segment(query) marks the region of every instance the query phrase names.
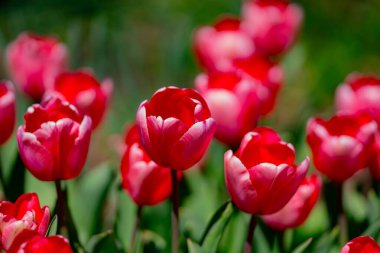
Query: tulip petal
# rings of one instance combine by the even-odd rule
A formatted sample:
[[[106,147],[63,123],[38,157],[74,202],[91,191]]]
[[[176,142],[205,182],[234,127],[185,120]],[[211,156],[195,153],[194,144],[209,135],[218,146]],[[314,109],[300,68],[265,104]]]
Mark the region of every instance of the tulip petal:
[[[208,118],[207,120],[195,123],[179,140],[172,148],[170,153],[171,161],[172,168],[181,170],[189,168],[199,161],[203,155],[206,151],[212,139],[213,135],[215,131],[215,123],[212,118]]]

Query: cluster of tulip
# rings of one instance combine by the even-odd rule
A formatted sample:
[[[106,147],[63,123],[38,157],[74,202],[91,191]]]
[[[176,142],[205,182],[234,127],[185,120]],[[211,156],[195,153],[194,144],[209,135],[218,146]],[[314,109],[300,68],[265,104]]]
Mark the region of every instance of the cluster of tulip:
[[[272,229],[280,231],[298,227],[305,222],[318,200],[322,185],[322,179],[316,174],[307,175],[310,160],[307,156],[298,166],[295,161],[295,150],[292,144],[285,142],[276,131],[268,127],[257,127],[259,120],[273,110],[284,77],[279,61],[294,42],[302,21],[302,11],[297,5],[281,0],[251,0],[244,3],[242,18],[224,17],[213,26],[199,28],[194,35],[194,50],[204,71],[195,78],[195,89],[185,89],[169,86],[156,91],[150,99],[142,102],[137,111],[136,122],[127,129],[121,163],[122,186],[138,206],[137,216],[141,215],[142,207],[161,203],[170,197],[172,202],[172,252],[179,252],[179,182],[185,175],[184,171],[196,165],[204,156],[213,137],[230,147],[224,156],[225,182],[233,204],[242,211],[251,215],[244,252],[252,252],[252,239],[258,215]],[[23,33],[6,50],[7,65],[10,77],[23,93],[37,103],[28,108],[24,116],[25,123],[18,128],[17,137],[19,154],[25,166],[32,175],[42,181],[55,181],[57,191],[57,212],[59,232],[65,235],[70,217],[65,189],[61,187],[61,180],[69,180],[79,176],[85,164],[92,133],[100,124],[104,116],[113,86],[109,78],[100,84],[89,70],[68,71],[68,53],[66,47],[55,38]],[[336,99],[338,113],[329,120],[311,118],[307,125],[307,139],[316,169],[338,186],[341,244],[347,243],[346,224],[342,201],[342,184],[360,170],[369,167],[375,178],[380,180],[380,136],[377,125],[380,121],[380,78],[352,73],[338,89]],[[27,193],[20,196],[14,204],[7,201],[0,201],[0,247],[7,252],[76,252],[73,241],[49,233],[50,211],[47,206],[41,208],[37,194]],[[0,83],[0,145],[4,144],[12,134],[15,123],[15,92],[10,81]],[[371,237],[358,237],[344,245],[341,253],[380,252],[380,248]],[[135,232],[132,236],[130,252],[135,252]]]
[[[19,154],[26,168],[38,179],[42,181],[55,181],[60,194],[59,198],[62,206],[65,197],[60,184],[60,180],[66,180],[78,177],[85,163],[89,147],[92,131],[100,124],[107,107],[108,100],[112,91],[112,82],[109,78],[101,84],[97,81],[89,70],[69,71],[67,67],[68,54],[65,46],[53,37],[45,37],[29,33],[23,33],[13,42],[9,45],[6,51],[7,68],[11,78],[23,93],[36,103],[30,106],[24,116],[25,124],[19,127],[17,133],[17,138]],[[40,208],[37,195],[29,193],[19,197],[15,204],[5,201],[0,202],[0,219],[1,249],[10,252],[48,252],[52,251],[63,252],[72,252],[67,240],[59,236],[46,237],[50,216],[49,207]],[[4,144],[12,134],[16,119],[15,92],[10,81],[0,82],[0,122],[2,126],[0,137],[0,145]],[[1,176],[5,197],[7,197],[6,184]],[[61,211],[59,219],[62,227],[65,219]]]

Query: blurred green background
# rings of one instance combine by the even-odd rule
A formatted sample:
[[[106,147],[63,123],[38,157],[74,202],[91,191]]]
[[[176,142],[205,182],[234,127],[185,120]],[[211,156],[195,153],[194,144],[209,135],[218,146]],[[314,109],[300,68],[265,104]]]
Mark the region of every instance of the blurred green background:
[[[70,53],[71,68],[91,67],[99,79],[110,77],[114,80],[115,88],[107,119],[94,136],[86,169],[80,178],[68,183],[72,193],[71,204],[82,242],[87,241],[89,236],[114,227],[117,231],[99,252],[114,252],[110,249],[119,245],[127,249],[135,207],[124,192],[119,190],[118,168],[120,159],[114,150],[115,138],[109,136],[122,133],[126,124],[134,119],[138,104],[160,87],[168,85],[192,87],[194,78],[200,70],[191,49],[192,33],[197,27],[211,23],[224,14],[239,15],[242,2],[234,0],[110,0],[106,1],[88,0],[58,0],[54,1],[40,0],[1,0],[0,5],[0,44],[2,72],[0,78],[6,78],[4,51],[8,43],[23,31],[31,31],[42,34],[54,34],[68,45]],[[296,2],[303,7],[305,14],[304,25],[297,43],[282,61],[286,74],[286,81],[275,110],[262,124],[267,124],[279,131],[285,139],[295,144],[299,160],[309,153],[304,141],[304,130],[307,119],[316,114],[329,115],[333,112],[335,89],[351,71],[380,74],[380,0],[315,1],[301,0]],[[212,146],[203,173],[195,169],[189,172],[181,187],[182,205],[181,214],[183,218],[181,224],[185,235],[198,239],[212,213],[228,198],[224,184],[223,169],[223,153],[226,148],[215,142]],[[141,238],[146,243],[145,252],[169,252],[170,238],[170,225],[169,202],[156,207],[144,209],[142,228],[144,232]],[[246,231],[247,216],[239,215],[233,219],[223,237],[219,252],[240,252]],[[311,235],[321,235],[328,226],[326,206],[322,202],[307,225],[293,233],[297,245]],[[53,206],[55,196],[53,184],[38,182],[27,173],[27,190],[36,191],[41,195],[42,203]],[[354,204],[352,217],[368,224],[367,209],[356,207],[368,202],[357,194],[348,201]],[[16,147],[14,137],[6,147],[4,163],[10,164]],[[21,119],[26,103],[19,99],[19,118]],[[374,205],[378,208],[377,198],[373,197]]]

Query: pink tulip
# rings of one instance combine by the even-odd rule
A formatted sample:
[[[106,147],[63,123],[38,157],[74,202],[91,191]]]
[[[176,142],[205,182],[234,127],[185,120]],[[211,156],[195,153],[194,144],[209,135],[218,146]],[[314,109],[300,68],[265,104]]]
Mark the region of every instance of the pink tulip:
[[[12,135],[15,124],[16,109],[15,106],[15,96],[13,88],[10,82],[0,82],[0,124],[1,128],[0,135],[0,145],[4,144]]]
[[[78,71],[76,72],[64,72],[57,76],[53,88],[53,94],[59,95],[77,108],[81,115],[87,115],[91,117],[94,130],[101,122],[107,109],[113,86],[112,80],[108,79],[105,80],[100,84],[89,71]]]
[[[303,19],[303,14],[302,10],[298,5],[289,3],[285,0],[247,0],[243,6],[242,30],[244,30],[253,40],[256,47],[259,52],[269,55],[277,55],[285,52],[294,42],[297,35]]]
[[[14,242],[11,246],[7,253],[45,253],[49,252],[60,253],[73,253],[69,244],[68,240],[62,236],[58,235],[46,237],[37,233],[33,231],[24,231],[19,235],[17,236]]]
[[[23,92],[34,100],[36,101],[40,101],[46,90],[52,86],[55,78],[58,74],[66,69],[68,60],[67,48],[54,37],[48,36],[42,36],[30,33],[23,33],[18,36],[18,38],[9,45],[6,52],[7,64],[8,70],[16,85],[18,85]]]
[[[338,87],[336,94],[336,103],[338,111],[345,113],[369,113],[380,125],[380,105],[379,101],[380,95],[380,77],[372,75],[364,75],[357,73],[353,73],[348,76],[343,84]]]
[[[92,129],[91,120],[87,115],[82,118],[74,106],[58,98],[52,98],[42,103],[30,106],[24,117],[26,123],[19,127],[17,135],[18,146],[21,157],[27,169],[38,179],[44,181],[68,180],[77,177],[80,173],[85,163],[89,147]]]
[[[269,128],[261,127],[250,132],[245,135],[239,148],[234,155],[231,149],[226,152],[224,157],[225,171],[225,178],[227,187],[233,202],[239,209],[247,213],[254,214],[271,214],[276,212],[285,206],[294,195],[305,176],[309,165],[309,158],[306,158],[299,166],[295,165],[295,152],[293,146],[283,141],[275,131]]]
[[[136,204],[140,206],[149,205],[156,205],[170,197],[172,190],[170,169],[158,165],[153,161],[149,157],[143,149],[138,131],[136,125],[133,125],[128,131],[126,138],[126,149],[123,156],[121,166],[122,186],[128,193]]]
[[[224,72],[215,72],[203,73],[198,76],[195,81],[196,88],[206,100],[210,108],[212,116],[215,120],[216,124],[216,128],[215,137],[222,142],[230,146],[234,146],[238,145],[245,134],[256,127],[259,117],[267,114],[273,109],[282,81],[282,70],[279,66],[272,63],[266,58],[257,55],[243,61],[237,61],[234,71]]]
[[[341,253],[380,253],[380,247],[373,238],[372,238],[368,236],[362,236],[355,238],[346,244],[341,251]]]
[[[322,181],[317,175],[313,175],[308,178],[305,178],[294,195],[288,203],[279,211],[273,214],[262,216],[266,224],[273,229],[280,231],[283,231],[290,228],[294,228],[298,227],[304,223],[308,217],[318,200],[322,185]]]
[[[12,244],[16,237],[25,230],[30,230],[36,232],[37,234],[44,235],[48,228],[50,216],[50,212],[48,206],[40,207],[40,203],[38,197],[35,193],[28,193],[20,196],[14,204],[10,202],[6,201],[0,201],[0,226],[1,242],[1,246],[0,250],[2,249],[7,251]]]
[[[232,69],[236,60],[248,58],[255,52],[255,47],[249,36],[240,29],[240,20],[236,18],[225,17],[220,20],[213,26],[207,26],[199,28],[196,32],[194,38],[194,49],[200,63],[206,70],[215,71],[227,71]]]
[[[152,97],[150,101],[144,101],[140,106],[137,112],[137,127],[139,131],[143,147],[151,159],[160,166],[167,167],[178,170],[184,170],[189,168],[198,162],[202,157],[206,151],[212,139],[215,129],[215,124],[207,104],[200,94],[191,89],[182,89],[175,87],[166,87],[158,90]]]
[[[313,158],[316,169],[333,181],[340,183],[346,180],[360,170],[366,167],[370,154],[373,141],[377,126],[370,116],[361,114],[353,115],[338,114],[327,120],[319,118],[313,118],[309,120],[307,127],[307,141],[313,154]]]

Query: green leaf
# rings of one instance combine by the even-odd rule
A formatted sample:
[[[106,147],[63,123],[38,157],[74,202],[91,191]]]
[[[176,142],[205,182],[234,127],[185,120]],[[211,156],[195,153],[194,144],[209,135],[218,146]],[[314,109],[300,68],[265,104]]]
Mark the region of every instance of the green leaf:
[[[204,245],[203,244],[207,236],[211,229],[214,225],[222,216],[224,212],[228,206],[231,202],[232,201],[228,200],[218,208],[218,209],[213,215],[207,225],[205,229],[199,242],[200,245]]]
[[[257,250],[254,252],[267,253],[272,253],[271,248],[260,226],[257,226],[255,230],[254,237],[253,239],[254,241],[253,247]],[[243,229],[247,230],[248,226],[248,222],[245,224],[247,224],[245,228]]]
[[[205,253],[205,252],[200,245],[194,242],[190,239],[188,239],[187,242],[188,249],[189,253]]]
[[[58,224],[58,222],[57,215],[54,215],[53,218],[52,218],[47,231],[46,234],[46,236],[50,236],[55,235],[57,234]]]
[[[69,181],[68,190],[70,207],[74,222],[78,228],[79,234],[80,241],[87,241],[92,234],[96,234],[101,232],[103,223],[103,218],[102,213],[107,195],[111,186],[114,181],[114,171],[107,164],[103,164],[86,172],[82,177],[75,181]]]
[[[224,210],[219,216],[220,216],[213,224],[213,225],[207,234],[207,235],[204,240],[202,246],[202,248],[205,252],[210,253],[217,252],[218,246],[226,229],[226,228],[229,223],[235,212],[234,210],[236,210],[231,206],[233,205],[229,203]],[[219,209],[217,212],[218,213]]]
[[[304,242],[293,250],[292,253],[302,253],[307,251],[304,251],[308,248],[313,240],[313,238],[310,238]]]
[[[362,235],[368,236],[372,236],[370,237],[376,238],[378,235],[380,231],[380,219],[379,219],[373,223],[364,231]]]
[[[339,229],[340,228],[336,227],[330,232],[331,233],[325,234],[319,239],[313,252],[318,253],[329,253],[330,251],[333,246],[333,244],[337,237],[339,233]]]
[[[111,232],[113,231],[109,230],[96,235],[92,236],[85,246],[85,248],[86,252],[91,253],[95,252],[97,248],[99,248],[102,243],[113,233]]]

